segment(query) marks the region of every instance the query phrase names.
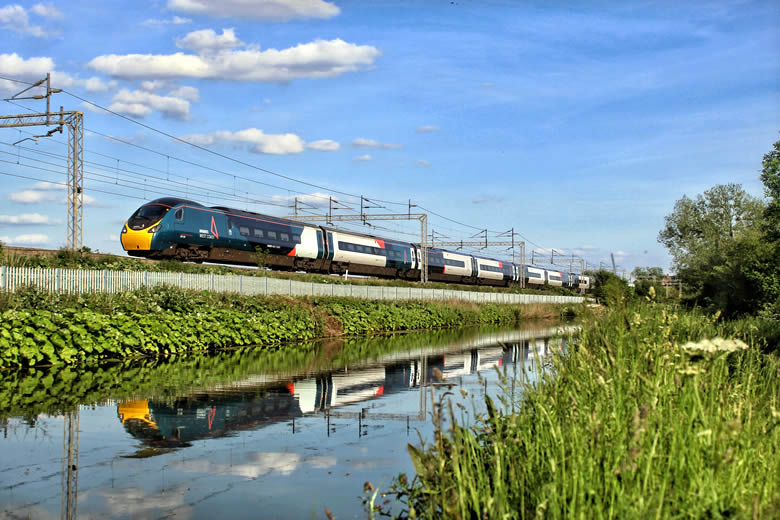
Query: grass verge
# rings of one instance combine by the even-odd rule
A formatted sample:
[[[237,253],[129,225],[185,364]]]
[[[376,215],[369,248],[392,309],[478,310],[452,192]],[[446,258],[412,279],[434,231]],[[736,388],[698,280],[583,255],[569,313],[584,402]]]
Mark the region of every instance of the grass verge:
[[[441,402],[447,421],[438,416],[436,441],[421,449],[409,448],[418,475],[412,480],[401,474],[386,493],[367,488],[368,516],[396,516],[402,518],[778,518],[780,514],[780,362],[776,350],[768,347],[761,328],[749,323],[722,323],[697,311],[685,311],[650,304],[609,310],[598,318],[590,319],[571,350],[548,358],[548,369],[537,375],[535,384],[526,383],[518,414],[500,415],[491,401],[486,402],[488,412],[469,425],[457,421],[451,406]]]

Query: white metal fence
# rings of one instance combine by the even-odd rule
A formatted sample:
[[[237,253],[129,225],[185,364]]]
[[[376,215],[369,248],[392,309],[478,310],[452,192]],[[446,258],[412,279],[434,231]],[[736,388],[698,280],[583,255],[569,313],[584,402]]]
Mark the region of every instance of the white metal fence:
[[[0,266],[0,291],[14,291],[21,287],[31,285],[50,292],[78,293],[89,292],[115,293],[164,284],[190,289],[238,293],[248,295],[333,296],[389,300],[448,300],[452,299],[482,303],[527,304],[536,303],[582,303],[583,297],[525,294],[493,293],[452,290],[360,285],[327,284],[254,276],[196,274],[157,272],[141,272],[98,270],[50,269]]]

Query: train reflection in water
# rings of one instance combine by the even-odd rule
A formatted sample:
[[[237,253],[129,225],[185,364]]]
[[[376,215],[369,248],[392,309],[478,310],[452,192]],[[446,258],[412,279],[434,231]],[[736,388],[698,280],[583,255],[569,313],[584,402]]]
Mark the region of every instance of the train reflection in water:
[[[231,384],[192,393],[166,401],[152,399],[121,402],[118,406],[118,417],[127,431],[151,448],[177,448],[189,446],[193,440],[228,436],[237,431],[258,429],[270,424],[316,414],[343,416],[365,417],[366,409],[352,413],[339,411],[340,407],[374,400],[400,392],[418,389],[423,392],[439,371],[449,381],[457,384],[460,377],[509,364],[527,365],[549,354],[551,348],[564,348],[566,340],[562,333],[572,332],[570,328],[491,334],[463,343],[403,352],[331,372],[286,376],[285,381],[273,376],[257,375]],[[421,394],[421,405],[417,414],[404,416],[406,420],[425,420],[425,398]],[[400,419],[386,414],[371,413],[371,417],[383,419]]]

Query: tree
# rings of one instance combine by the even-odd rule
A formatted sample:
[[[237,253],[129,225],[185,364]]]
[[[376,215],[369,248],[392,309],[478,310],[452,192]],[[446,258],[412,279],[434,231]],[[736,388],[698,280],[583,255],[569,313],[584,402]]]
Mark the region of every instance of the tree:
[[[269,250],[258,245],[255,249],[255,258],[258,268],[262,271],[264,276],[268,266],[270,258],[270,254]]]
[[[665,216],[665,228],[659,233],[658,240],[668,248],[678,269],[695,268],[713,254],[717,255],[745,230],[750,229],[761,219],[764,206],[760,200],[747,194],[739,184],[715,185],[694,200],[684,196],[676,202],[672,214]]]
[[[675,203],[674,211],[665,218],[665,225],[658,238],[669,250],[673,257],[676,271],[682,280],[688,300],[713,310],[718,310],[730,316],[763,312],[771,315],[776,313],[777,301],[780,297],[780,270],[778,266],[778,250],[768,236],[766,205],[762,201],[747,194],[738,184],[716,185],[694,199],[685,196]],[[777,174],[777,163],[765,156],[765,164],[776,165],[773,173]]]
[[[765,223],[768,237],[774,241],[780,240],[780,140],[774,144],[772,151],[764,155],[762,165],[761,181],[764,185],[765,194],[769,200],[764,213]]]
[[[601,270],[585,272],[592,278],[592,292],[595,298],[600,302],[608,306],[616,306],[625,305],[629,298],[630,292],[627,282],[610,271],[599,269]]]
[[[659,267],[643,267],[637,266],[632,270],[631,277],[635,280],[655,280],[660,281],[665,277],[664,273],[663,268]]]

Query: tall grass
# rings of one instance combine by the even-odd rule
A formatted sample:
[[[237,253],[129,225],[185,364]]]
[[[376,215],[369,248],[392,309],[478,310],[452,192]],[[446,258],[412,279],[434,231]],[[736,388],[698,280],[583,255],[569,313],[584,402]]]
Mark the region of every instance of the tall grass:
[[[401,474],[389,492],[370,494],[366,501],[370,515],[435,518],[780,518],[780,361],[776,354],[761,353],[761,340],[749,326],[740,331],[742,342],[688,343],[723,336],[729,326],[699,313],[654,306],[634,306],[609,310],[598,319],[590,319],[573,347],[548,359],[548,369],[537,374],[536,384],[527,384],[516,414],[500,416],[488,398],[487,412],[469,426],[458,425],[450,403],[439,403],[435,441],[422,449],[409,448],[418,475],[411,481]],[[393,499],[391,512],[381,503],[382,495]]]

